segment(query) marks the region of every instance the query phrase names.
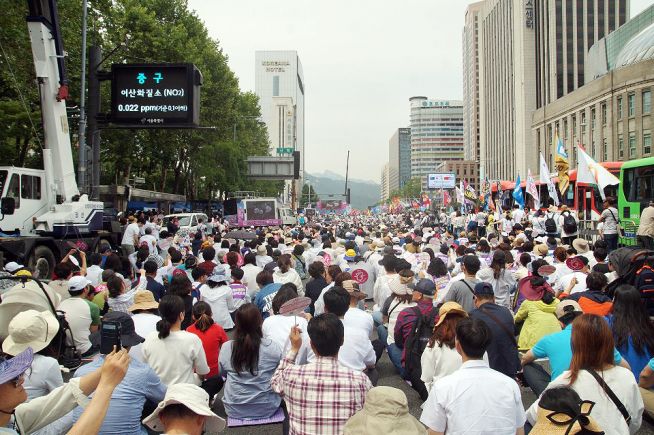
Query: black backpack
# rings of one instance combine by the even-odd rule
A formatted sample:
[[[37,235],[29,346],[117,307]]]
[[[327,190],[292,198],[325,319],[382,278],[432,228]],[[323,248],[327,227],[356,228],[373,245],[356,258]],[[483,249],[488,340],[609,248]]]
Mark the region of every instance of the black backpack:
[[[419,307],[412,307],[416,313],[417,318],[405,342],[405,362],[404,366],[406,379],[410,381],[413,387],[419,394],[422,400],[427,400],[428,392],[424,384],[420,379],[422,370],[421,367],[421,357],[433,332],[438,311],[434,307],[430,314],[426,316],[421,313]]]
[[[545,221],[545,229],[548,234],[555,234],[557,231],[557,225],[554,219],[554,215],[553,214],[551,215],[547,215],[547,219]]]
[[[575,219],[570,212],[565,212],[563,216],[564,216],[563,224],[563,228],[567,234],[573,234],[577,232],[577,223]]]

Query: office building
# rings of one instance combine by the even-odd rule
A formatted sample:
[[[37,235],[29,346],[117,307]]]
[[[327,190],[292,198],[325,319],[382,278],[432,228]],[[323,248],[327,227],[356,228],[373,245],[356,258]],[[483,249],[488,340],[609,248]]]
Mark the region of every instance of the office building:
[[[514,179],[517,173],[526,174],[528,168],[538,168],[538,156],[532,153],[531,116],[535,108],[536,60],[534,45],[535,38],[533,10],[529,16],[530,11],[523,0],[488,0],[483,3],[479,16],[479,87],[480,91],[479,108],[480,149],[479,157],[480,165],[479,173],[481,179]]]
[[[623,161],[652,156],[652,91],[654,87],[654,6],[652,6],[611,34],[600,40],[589,51],[588,61],[590,77],[597,77],[574,91],[536,111],[533,118],[533,132],[536,149],[544,154],[551,169],[553,161],[552,136],[556,130],[566,145],[573,167],[577,165],[576,146],[581,146],[597,161]]]
[[[274,156],[292,156],[294,151],[300,151],[300,180],[295,183],[295,191],[298,195],[301,189],[306,157],[305,152],[305,88],[302,65],[296,51],[256,51],[255,56],[255,92],[259,98],[261,110],[261,120],[266,124],[269,135],[270,144],[270,154]]]
[[[462,161],[452,161],[446,162],[443,166],[443,173],[454,173],[456,177],[456,183],[458,187],[460,181],[465,180],[474,188],[478,194],[480,185],[479,180],[478,165],[476,161],[464,160]]]
[[[451,161],[460,161],[464,159],[463,142],[463,102],[452,100],[435,100],[420,96],[410,98],[411,156],[411,178],[420,177],[424,189],[426,189],[427,175],[434,172],[437,167],[444,162]]]
[[[388,200],[390,196],[391,191],[389,181],[389,163],[386,163],[383,167],[381,174],[381,183],[380,181],[381,189],[380,202],[384,202]]]
[[[463,91],[464,113],[464,159],[479,162],[480,144],[479,115],[479,16],[484,2],[478,2],[469,5],[466,10],[465,20],[465,24],[463,32]]]
[[[537,74],[536,83],[537,88],[536,107],[540,108],[585,85],[585,67],[589,50],[592,45],[625,23],[629,16],[629,0],[531,0],[526,3],[533,3],[533,18],[531,24],[535,30],[537,61],[536,70]]]
[[[403,188],[406,183],[411,179],[411,128],[398,128],[389,141],[389,174],[390,178],[389,182],[391,191]]]

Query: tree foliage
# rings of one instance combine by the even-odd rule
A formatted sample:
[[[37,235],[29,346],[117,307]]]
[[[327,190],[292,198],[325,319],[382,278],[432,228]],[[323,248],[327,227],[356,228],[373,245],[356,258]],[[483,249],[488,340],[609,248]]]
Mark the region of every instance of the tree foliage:
[[[303,208],[307,206],[307,204],[313,204],[315,208],[316,201],[319,201],[319,197],[314,188],[308,184],[304,184],[302,188],[301,196],[299,201],[300,203],[300,208]]]
[[[240,91],[237,77],[230,69],[218,41],[210,38],[205,25],[189,8],[186,0],[94,0],[89,2],[88,45],[100,45],[105,56],[118,48],[101,66],[109,70],[111,63],[183,62],[194,63],[203,74],[200,125],[214,128],[210,130],[103,130],[101,146],[101,184],[125,183],[135,176],[146,178],[146,188],[188,195],[189,199],[222,197],[228,192],[239,190],[257,190],[273,196],[281,190],[283,183],[252,182],[246,178],[246,156],[268,154],[268,141],[265,125],[257,121],[261,114],[257,95]],[[40,108],[26,22],[27,6],[25,1],[3,2],[5,9],[0,17],[0,101],[0,140],[1,164],[40,166],[40,144],[43,134],[40,123]],[[71,108],[79,105],[81,64],[81,0],[59,0],[58,4],[71,94],[67,104]],[[73,140],[73,155],[77,158],[76,135],[79,113],[71,109],[69,119]],[[109,112],[110,82],[104,82],[102,88],[102,112]]]

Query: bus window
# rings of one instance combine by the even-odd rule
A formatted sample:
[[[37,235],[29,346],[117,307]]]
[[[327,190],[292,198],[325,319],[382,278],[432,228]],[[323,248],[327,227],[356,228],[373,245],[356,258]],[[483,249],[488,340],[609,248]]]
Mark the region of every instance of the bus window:
[[[594,185],[592,186],[593,192],[594,204],[594,208],[601,214],[603,210],[603,203],[604,201],[601,196],[600,193],[598,186]],[[605,189],[605,193],[607,189]]]
[[[574,208],[575,206],[575,197],[576,183],[571,183],[566,191],[565,195],[563,195],[562,202],[570,208]]]
[[[623,188],[625,197],[628,202],[637,202],[641,203],[641,209],[646,207],[648,202],[654,195],[654,166],[646,166],[648,167],[643,167],[624,169],[623,184],[622,188]]]

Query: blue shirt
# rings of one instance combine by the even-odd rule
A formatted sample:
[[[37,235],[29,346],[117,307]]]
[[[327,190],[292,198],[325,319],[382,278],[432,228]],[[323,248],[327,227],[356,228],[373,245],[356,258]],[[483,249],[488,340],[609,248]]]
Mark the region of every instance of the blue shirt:
[[[572,330],[572,324],[568,324],[562,331],[547,335],[540,339],[531,350],[533,354],[536,358],[549,358],[550,365],[552,369],[551,380],[555,379],[564,372],[569,369],[572,358],[571,338]],[[618,351],[614,348],[614,355],[615,363],[619,364],[623,358]]]
[[[254,303],[258,307],[262,314],[263,320],[269,316],[269,313],[272,309],[272,301],[274,297],[283,284],[280,283],[270,283],[260,289],[256,296]]]
[[[269,339],[263,338],[260,344],[258,366],[254,376],[248,371],[237,373],[231,363],[234,341],[231,340],[224,344],[220,351],[219,358],[219,366],[221,375],[226,378],[224,389],[223,403],[228,417],[243,419],[258,419],[270,417],[278,410],[281,402],[281,397],[271,389],[271,379],[281,360],[283,351],[280,345]]]
[[[126,375],[113,392],[108,410],[99,432],[101,434],[132,435],[148,434],[146,430],[141,426],[141,415],[146,398],[156,403],[160,402],[164,397],[167,389],[150,366],[135,359],[131,359]],[[75,377],[80,377],[100,368],[104,361],[104,355],[76,370]],[[72,412],[75,423],[79,419],[83,411],[79,406]]]
[[[646,346],[643,354],[638,353],[635,348],[631,336],[628,336],[626,345],[621,346],[618,350],[628,362],[637,382],[639,381],[640,373],[649,362],[652,357],[654,357]],[[613,325],[613,316],[607,316],[607,320],[611,329]]]

